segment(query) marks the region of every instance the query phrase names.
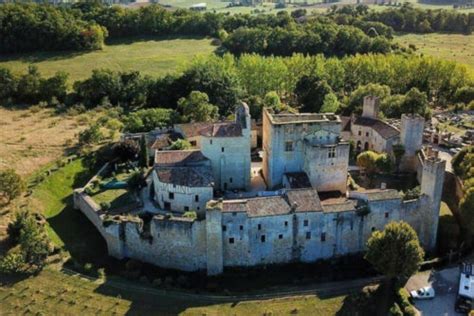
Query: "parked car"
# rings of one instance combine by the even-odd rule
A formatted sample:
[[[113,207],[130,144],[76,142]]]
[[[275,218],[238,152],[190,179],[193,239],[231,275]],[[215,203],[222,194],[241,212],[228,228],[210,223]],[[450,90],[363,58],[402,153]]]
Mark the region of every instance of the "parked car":
[[[461,149],[457,148],[452,148],[448,150],[453,154],[458,154],[456,153],[460,152]]]
[[[416,290],[411,291],[410,294],[413,299],[433,299],[435,296],[435,292],[433,288],[431,287],[424,287],[414,291]]]

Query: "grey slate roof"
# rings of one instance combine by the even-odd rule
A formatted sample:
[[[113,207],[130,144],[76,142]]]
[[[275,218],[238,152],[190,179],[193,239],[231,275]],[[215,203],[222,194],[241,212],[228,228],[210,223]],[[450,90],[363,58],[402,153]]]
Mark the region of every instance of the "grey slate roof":
[[[249,217],[257,217],[279,215],[289,214],[294,209],[295,212],[317,212],[323,210],[316,190],[312,189],[300,189],[296,190],[289,190],[283,195],[264,197],[260,197],[237,200],[224,200],[222,206],[222,212],[246,212]]]
[[[400,134],[399,130],[392,126],[378,119],[369,118],[365,117],[358,117],[354,122],[353,124],[357,125],[370,127],[376,131],[382,138],[387,139],[397,136]]]
[[[242,136],[242,128],[240,124],[231,122],[223,122],[221,123],[215,123],[201,130],[200,133],[202,136],[213,137],[237,137]]]
[[[286,196],[288,201],[291,206],[296,206],[295,211],[298,212],[307,212],[322,211],[323,209],[317,191],[313,189],[301,189],[297,190],[290,190],[286,192]]]
[[[401,197],[398,191],[393,189],[384,189],[386,190],[378,189],[373,189],[371,190],[367,190],[362,193],[368,194],[367,195],[368,201],[388,200],[393,199],[400,199]]]

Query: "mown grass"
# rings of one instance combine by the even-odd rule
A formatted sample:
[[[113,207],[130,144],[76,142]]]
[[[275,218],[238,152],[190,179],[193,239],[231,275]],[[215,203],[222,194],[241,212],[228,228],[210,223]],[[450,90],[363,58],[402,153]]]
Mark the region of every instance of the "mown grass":
[[[190,61],[197,55],[209,55],[217,48],[211,45],[211,39],[195,38],[162,39],[152,38],[131,38],[125,40],[108,43],[103,50],[83,53],[71,52],[44,52],[38,53],[9,55],[0,57],[0,67],[6,67],[16,72],[24,72],[30,64],[35,64],[43,75],[50,76],[59,71],[64,71],[70,74],[69,79],[71,83],[77,80],[89,77],[93,69],[104,68],[119,71],[129,71],[134,70],[139,71],[143,74],[157,76],[173,73],[181,66]]]
[[[450,34],[431,33],[429,34],[401,34],[396,36],[394,40],[406,46],[413,44],[417,47],[417,52],[422,54],[431,55],[440,58],[455,61],[467,65],[474,69],[474,35]]]
[[[49,176],[34,189],[29,206],[32,210],[42,212],[48,221],[47,230],[51,239],[57,246],[61,247],[70,252],[73,258],[83,262],[100,260],[106,256],[106,251],[104,242],[102,238],[95,228],[81,212],[73,209],[73,201],[72,196],[74,188],[82,187],[92,175],[86,166],[83,159],[77,159],[69,164],[53,173]]]
[[[119,288],[108,285],[107,281],[103,284],[82,279],[78,277],[66,275],[58,271],[47,269],[38,275],[24,279],[18,278],[14,279],[2,278],[4,284],[0,284],[0,310],[2,315],[22,315],[26,314],[37,315],[287,315],[291,314],[306,315],[335,315],[344,304],[345,295],[340,295],[329,298],[320,298],[314,295],[289,297],[285,298],[226,303],[218,303],[204,299],[185,297],[179,295],[144,292],[128,289],[125,284]]]
[[[129,190],[125,189],[105,189],[107,190],[102,190],[92,195],[93,200],[99,205],[102,203],[110,203],[110,210],[112,210],[130,205],[136,202],[136,201],[133,195]]]

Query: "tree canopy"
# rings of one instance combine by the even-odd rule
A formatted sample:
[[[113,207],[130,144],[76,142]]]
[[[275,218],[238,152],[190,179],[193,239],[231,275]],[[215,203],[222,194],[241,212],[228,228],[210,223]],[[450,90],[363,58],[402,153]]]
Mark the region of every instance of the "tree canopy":
[[[420,244],[415,230],[405,222],[401,221],[399,222],[392,222],[386,225],[383,231],[377,231],[373,232],[367,243],[367,252],[365,257],[374,267],[378,271],[384,274],[390,279],[394,279],[398,277],[404,278],[408,278],[418,270],[423,260],[424,252]]]
[[[3,198],[7,204],[13,199],[19,196],[26,189],[26,185],[20,176],[12,169],[9,169],[0,171],[0,203]]]

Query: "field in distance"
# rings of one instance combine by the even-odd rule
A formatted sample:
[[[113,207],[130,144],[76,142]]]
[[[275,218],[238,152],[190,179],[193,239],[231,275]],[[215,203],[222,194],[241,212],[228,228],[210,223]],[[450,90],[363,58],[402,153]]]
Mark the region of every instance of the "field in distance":
[[[429,34],[404,34],[395,36],[395,41],[407,46],[410,44],[414,44],[417,48],[417,52],[448,60],[450,60],[465,64],[474,69],[474,35],[448,34],[431,33]]]
[[[83,53],[71,52],[46,52],[0,56],[0,67],[6,67],[16,72],[21,72],[26,70],[29,64],[35,64],[44,76],[50,76],[59,71],[64,71],[70,74],[70,82],[89,77],[93,69],[104,68],[119,71],[125,71],[136,70],[147,75],[159,76],[175,72],[178,68],[199,55],[209,55],[217,48],[211,45],[211,39],[199,38],[159,39],[143,39],[131,38],[127,41],[116,42],[105,46],[103,50]]]

